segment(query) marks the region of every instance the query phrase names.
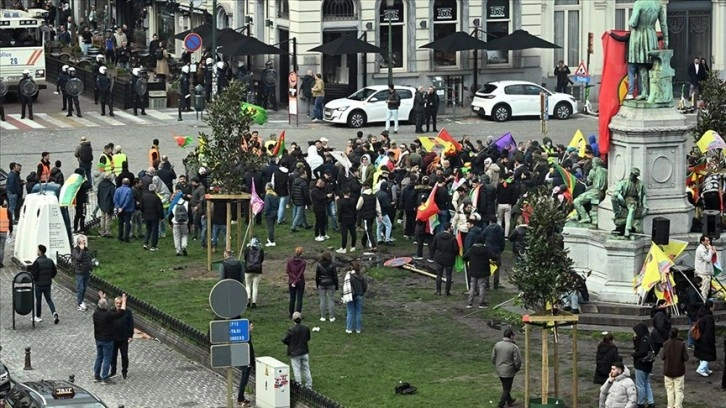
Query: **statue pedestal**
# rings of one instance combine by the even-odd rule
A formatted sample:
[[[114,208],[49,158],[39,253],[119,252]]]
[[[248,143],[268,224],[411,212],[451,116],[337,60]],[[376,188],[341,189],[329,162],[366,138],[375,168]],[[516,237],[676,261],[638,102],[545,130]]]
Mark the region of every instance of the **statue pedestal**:
[[[686,163],[686,142],[690,135],[690,128],[684,116],[671,107],[662,107],[643,101],[626,101],[609,125],[612,131],[611,148],[608,158],[608,186],[611,190],[617,182],[629,176],[631,167],[638,167],[641,171],[640,180],[644,183],[647,199],[648,214],[643,220],[643,233],[633,234],[631,239],[622,239],[610,233],[614,229],[612,205],[609,195],[598,206],[598,229],[566,227],[563,232],[565,244],[577,270],[591,270],[592,274],[588,280],[588,288],[601,300],[624,303],[637,303],[638,299],[632,288],[632,279],[639,273],[651,243],[652,218],[663,217],[670,219],[670,237],[697,243],[697,237],[689,236],[694,207],[688,203],[685,191]]]

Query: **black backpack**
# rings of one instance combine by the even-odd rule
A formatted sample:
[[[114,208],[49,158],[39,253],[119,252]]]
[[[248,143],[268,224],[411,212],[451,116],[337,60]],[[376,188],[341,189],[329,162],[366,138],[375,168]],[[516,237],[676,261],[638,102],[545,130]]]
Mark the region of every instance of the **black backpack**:
[[[92,163],[93,159],[92,148],[90,144],[86,143],[81,146],[79,154],[79,158],[82,163]]]
[[[158,48],[155,52],[155,58],[158,60],[163,60],[164,58],[164,53],[162,48]]]
[[[189,220],[189,216],[187,208],[185,203],[178,203],[174,206],[174,221],[179,224],[186,224]]]
[[[261,271],[261,248],[250,247],[247,257],[246,262],[246,267],[247,271],[252,272],[257,272]]]

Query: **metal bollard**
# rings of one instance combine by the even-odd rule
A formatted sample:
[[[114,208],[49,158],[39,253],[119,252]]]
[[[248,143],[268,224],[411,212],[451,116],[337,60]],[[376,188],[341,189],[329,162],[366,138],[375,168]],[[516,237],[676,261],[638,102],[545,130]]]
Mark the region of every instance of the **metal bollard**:
[[[124,408],[124,405],[118,405],[118,408]]]
[[[74,383],[75,381],[75,376],[74,374],[70,374],[69,377],[69,381],[70,383]]]
[[[33,370],[31,363],[31,349],[30,347],[26,347],[25,350],[25,359],[24,370]]]
[[[178,107],[178,121],[182,121],[182,107],[183,99],[181,96],[181,92],[179,92]]]

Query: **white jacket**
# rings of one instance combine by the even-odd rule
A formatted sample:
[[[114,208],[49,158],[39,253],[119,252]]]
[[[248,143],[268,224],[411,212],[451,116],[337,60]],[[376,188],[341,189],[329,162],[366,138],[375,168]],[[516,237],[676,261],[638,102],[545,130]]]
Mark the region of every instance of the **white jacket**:
[[[713,276],[713,270],[712,257],[714,252],[710,247],[706,247],[699,243],[699,244],[696,250],[694,266],[695,272],[696,275],[705,276]]]

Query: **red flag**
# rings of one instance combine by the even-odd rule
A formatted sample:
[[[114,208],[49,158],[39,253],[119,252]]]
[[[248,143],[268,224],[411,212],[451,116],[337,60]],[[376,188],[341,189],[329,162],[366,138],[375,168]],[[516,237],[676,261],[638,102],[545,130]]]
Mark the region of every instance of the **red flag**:
[[[285,148],[285,130],[283,130],[279,136],[271,154],[271,156],[281,156]]]
[[[434,199],[438,187],[438,183],[432,190],[427,200],[422,204],[418,208],[416,218],[417,221],[426,222],[428,221],[430,217],[439,213],[439,208]]]
[[[457,153],[463,150],[463,146],[450,135],[448,131],[444,128],[442,128],[437,136],[438,138],[442,140],[451,143],[455,148]]]
[[[599,98],[599,149],[602,155],[609,152],[611,136],[609,126],[612,117],[616,115],[619,110],[621,102],[620,88],[624,77],[627,77],[626,48],[626,42],[616,40],[607,32],[602,35],[603,53],[603,65]],[[611,30],[616,36],[625,37],[628,33],[627,31],[617,30]]]
[[[461,256],[463,256],[464,252],[464,247],[463,236],[461,232],[459,232],[461,231],[457,232],[456,238],[459,249],[458,255]]]

